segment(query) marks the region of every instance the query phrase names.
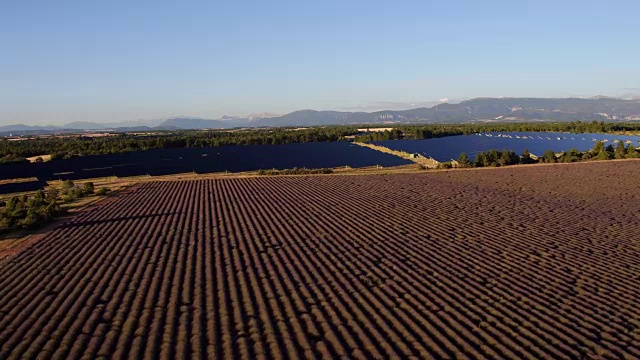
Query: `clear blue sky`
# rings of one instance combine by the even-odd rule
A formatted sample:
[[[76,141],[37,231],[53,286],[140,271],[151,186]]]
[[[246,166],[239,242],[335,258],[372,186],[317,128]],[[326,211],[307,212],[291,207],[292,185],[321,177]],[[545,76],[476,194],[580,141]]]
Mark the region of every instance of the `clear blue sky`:
[[[212,117],[263,112],[284,113],[300,109],[366,109],[398,103],[419,103],[445,98],[455,99],[482,96],[574,96],[640,94],[640,28],[637,20],[640,13],[640,1],[630,1],[330,1],[100,1],[82,0],[66,1],[0,0],[0,123],[59,124],[71,121],[116,121],[186,115]]]

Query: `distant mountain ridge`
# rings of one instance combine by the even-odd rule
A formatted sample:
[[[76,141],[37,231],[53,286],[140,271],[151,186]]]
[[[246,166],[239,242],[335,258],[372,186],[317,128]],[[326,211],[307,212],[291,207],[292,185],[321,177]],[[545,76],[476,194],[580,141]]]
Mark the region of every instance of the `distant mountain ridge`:
[[[161,124],[165,120],[159,119],[153,120],[139,120],[129,121],[110,123],[98,123],[86,121],[78,121],[65,124],[60,128],[69,129],[92,130],[99,130],[119,128],[147,127],[155,127]]]
[[[360,112],[301,110],[280,116],[266,113],[255,114],[244,117],[225,116],[220,119],[208,119],[189,117],[179,117],[163,120],[142,120],[130,122],[111,123],[73,122],[60,127],[50,126],[31,126],[22,124],[5,126],[0,126],[0,134],[15,132],[39,132],[102,130],[131,131],[186,129],[219,129],[243,127],[297,126],[402,123],[462,123],[492,121],[631,121],[640,120],[640,99],[627,100],[601,96],[590,98],[476,98],[459,102],[455,104],[443,103],[433,106],[400,111],[390,110],[371,112]]]
[[[477,98],[454,104],[444,103],[433,106],[400,111],[354,112],[301,110],[277,117],[264,117],[251,121],[247,118],[234,118],[226,120],[214,120],[181,118],[179,122],[171,118],[161,124],[185,129],[204,128],[219,128],[244,127],[333,125],[391,123],[461,123],[487,121],[623,121],[640,120],[640,100],[627,100],[605,97],[597,97],[592,99],[574,98]]]

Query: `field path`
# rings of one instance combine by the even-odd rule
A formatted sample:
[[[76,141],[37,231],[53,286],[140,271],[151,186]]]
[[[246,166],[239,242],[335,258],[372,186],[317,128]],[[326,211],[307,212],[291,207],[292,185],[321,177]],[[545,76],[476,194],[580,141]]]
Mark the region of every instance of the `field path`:
[[[378,151],[385,153],[391,154],[416,163],[423,166],[428,169],[434,169],[438,167],[439,162],[431,158],[427,158],[420,154],[416,154],[412,157],[409,153],[402,151],[395,150],[382,146],[369,143],[358,142],[354,142],[354,144],[372,149]]]

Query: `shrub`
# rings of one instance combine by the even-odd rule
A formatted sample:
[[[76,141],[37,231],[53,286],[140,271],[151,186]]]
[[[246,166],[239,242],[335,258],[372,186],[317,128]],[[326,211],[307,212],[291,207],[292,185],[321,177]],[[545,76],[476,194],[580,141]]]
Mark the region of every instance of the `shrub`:
[[[71,191],[71,195],[72,194],[74,198],[80,198],[85,196],[85,194],[84,190],[78,187],[74,187]]]
[[[13,225],[12,219],[7,217],[4,217],[0,218],[0,234],[5,232],[9,230]]]
[[[12,197],[6,202],[5,207],[6,211],[10,212],[15,210],[18,205],[19,201],[20,200],[16,197]]]
[[[66,180],[64,180],[62,184],[63,189],[66,189],[73,188],[75,185],[73,181],[74,180],[68,179]]]
[[[295,167],[291,169],[275,170],[277,169],[267,170],[258,170],[257,175],[293,175],[316,174],[329,174],[333,173],[333,170],[329,168],[309,169]]]
[[[540,159],[540,162],[545,163],[556,163],[557,161],[555,154],[552,150],[547,150],[544,154]]]
[[[38,220],[35,214],[30,213],[25,218],[21,219],[16,222],[16,226],[25,229],[32,228],[36,224]]]
[[[518,164],[520,159],[519,158],[515,153],[515,152],[508,150],[505,149],[501,151],[500,155],[500,159],[502,163],[502,165],[511,165]]]
[[[605,150],[602,150],[593,157],[593,159],[598,160],[608,160],[612,158],[613,156],[611,153]]]
[[[60,193],[57,188],[50,188],[46,196],[49,202],[54,201],[59,197]]]
[[[93,194],[94,192],[94,185],[92,182],[88,182],[83,184],[83,189],[82,189],[84,193],[88,195],[89,194]]]
[[[519,162],[522,164],[531,164],[536,162],[531,156],[530,151],[529,153],[528,149],[525,149],[521,157]]]
[[[562,156],[559,158],[560,162],[574,162],[578,161],[582,159],[582,153],[577,150],[577,149],[573,148],[567,152],[564,152]]]

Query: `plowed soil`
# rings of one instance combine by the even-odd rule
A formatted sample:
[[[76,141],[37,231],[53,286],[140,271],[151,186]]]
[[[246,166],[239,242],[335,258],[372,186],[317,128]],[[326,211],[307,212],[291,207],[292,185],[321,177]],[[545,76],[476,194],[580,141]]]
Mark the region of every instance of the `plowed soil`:
[[[277,358],[533,358],[640,358],[640,161],[614,162],[390,175],[277,177],[147,182],[77,215],[0,265],[0,358],[204,358],[226,359]]]

